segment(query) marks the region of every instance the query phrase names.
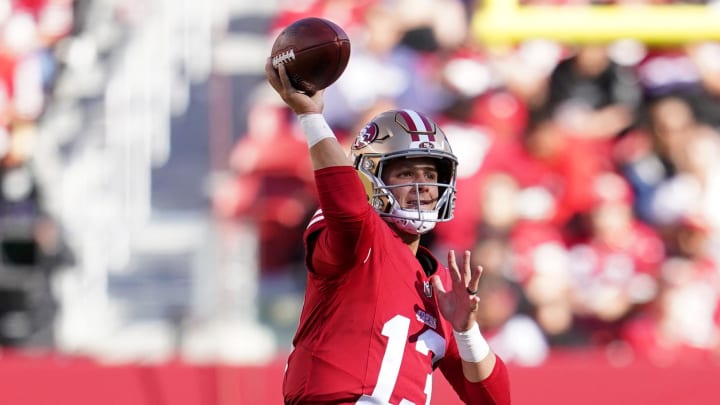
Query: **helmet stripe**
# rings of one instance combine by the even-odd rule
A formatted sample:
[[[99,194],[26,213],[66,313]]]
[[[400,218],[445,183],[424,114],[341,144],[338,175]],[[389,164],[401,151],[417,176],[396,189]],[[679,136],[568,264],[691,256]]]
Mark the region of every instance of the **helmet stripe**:
[[[425,115],[418,114],[416,113],[420,118],[422,121],[427,132],[434,132],[434,128],[433,126]]]
[[[410,132],[432,132],[433,130],[432,126],[425,116],[423,116],[414,111],[410,110],[401,110],[399,113],[406,123]]]

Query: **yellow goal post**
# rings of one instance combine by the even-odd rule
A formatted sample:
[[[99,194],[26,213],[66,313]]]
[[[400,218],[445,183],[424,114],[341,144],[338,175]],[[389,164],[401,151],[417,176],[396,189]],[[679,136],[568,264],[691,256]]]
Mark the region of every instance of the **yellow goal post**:
[[[490,45],[506,45],[533,38],[547,39],[573,44],[610,42],[623,39],[634,39],[647,44],[656,45],[675,45],[712,40],[720,40],[720,3],[712,5],[671,4],[665,5],[574,5],[560,6],[538,5],[521,5],[518,0],[485,0],[473,15],[471,24],[474,36],[483,43]]]

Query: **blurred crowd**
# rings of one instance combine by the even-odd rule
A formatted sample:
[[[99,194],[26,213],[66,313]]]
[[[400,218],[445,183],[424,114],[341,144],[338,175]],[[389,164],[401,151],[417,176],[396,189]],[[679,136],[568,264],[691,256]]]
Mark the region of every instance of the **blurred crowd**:
[[[311,15],[332,19],[346,30],[353,44],[350,62],[342,77],[326,91],[325,117],[345,145],[368,119],[386,108],[412,108],[434,116],[449,138],[460,163],[455,220],[438,225],[422,242],[444,258],[448,249],[473,251],[473,258],[483,266],[481,326],[496,351],[508,361],[526,365],[540,364],[552,347],[599,347],[618,363],[642,357],[662,365],[720,356],[720,161],[720,43],[710,41],[674,46],[651,46],[630,40],[591,44],[572,44],[536,39],[501,47],[485,45],[472,34],[471,21],[477,2],[456,0],[310,0],[284,3],[267,34],[270,40],[291,21]],[[317,207],[307,149],[291,113],[261,85],[251,96],[247,127],[230,154],[234,177],[216,190],[213,203],[216,216],[252,222],[258,231],[262,280],[290,279],[300,291],[304,277],[302,232],[309,216]],[[522,1],[526,4],[677,3],[669,1],[604,1]]]
[[[52,321],[56,305],[50,290],[50,274],[60,256],[62,244],[57,226],[44,209],[32,158],[33,147],[37,138],[37,124],[47,105],[59,65],[54,53],[55,44],[71,32],[73,25],[73,0],[0,0],[0,269],[0,346],[20,343],[46,346],[52,343]]]

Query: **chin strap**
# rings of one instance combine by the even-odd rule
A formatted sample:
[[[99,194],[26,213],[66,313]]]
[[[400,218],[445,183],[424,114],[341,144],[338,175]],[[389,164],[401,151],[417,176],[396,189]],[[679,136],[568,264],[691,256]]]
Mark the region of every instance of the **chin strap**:
[[[394,215],[385,217],[385,220],[392,223],[402,230],[408,233],[420,235],[428,232],[434,228],[436,224],[438,216],[438,211],[431,211],[425,212],[417,210],[394,209],[392,215]]]

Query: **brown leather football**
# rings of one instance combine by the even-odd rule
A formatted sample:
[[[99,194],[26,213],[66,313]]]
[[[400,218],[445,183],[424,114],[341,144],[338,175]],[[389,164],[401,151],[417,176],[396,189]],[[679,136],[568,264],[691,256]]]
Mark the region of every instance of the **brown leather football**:
[[[347,35],[341,27],[329,20],[315,17],[310,17],[295,21],[284,29],[275,40],[271,52],[272,63],[275,68],[283,63],[294,87],[309,94],[325,88],[335,82],[341,75],[347,66],[350,54],[350,42]]]

